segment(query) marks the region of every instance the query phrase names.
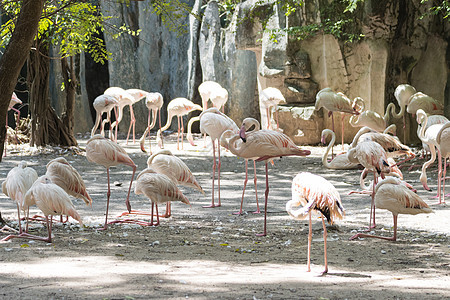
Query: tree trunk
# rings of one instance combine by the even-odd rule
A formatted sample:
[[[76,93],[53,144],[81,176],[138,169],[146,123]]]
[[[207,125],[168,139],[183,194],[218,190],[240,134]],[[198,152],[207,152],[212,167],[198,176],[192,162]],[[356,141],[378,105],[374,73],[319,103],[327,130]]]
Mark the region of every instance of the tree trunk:
[[[64,81],[64,86],[66,94],[66,107],[65,111],[62,116],[63,125],[65,126],[64,130],[66,131],[68,136],[73,138],[74,145],[77,145],[76,139],[72,137],[74,137],[73,129],[74,125],[74,113],[75,107],[76,89],[78,85],[78,81],[76,77],[74,59],[73,55],[70,59],[70,66],[66,58],[61,58],[61,67],[63,75]]]
[[[59,145],[64,146],[76,146],[77,142],[73,135],[73,118],[75,95],[75,86],[72,86],[74,81],[70,79],[71,74],[75,71],[68,69],[68,64],[62,62],[63,66],[63,75],[65,80],[66,94],[66,100],[70,113],[66,111],[66,116],[64,122],[60,119],[50,104],[50,100],[48,96],[49,88],[49,69],[50,61],[48,57],[49,49],[48,43],[43,43],[39,40],[35,41],[36,50],[30,53],[28,64],[27,80],[29,85],[30,95],[31,122],[32,132],[30,143],[33,146]]]
[[[0,60],[0,89],[3,93],[0,93],[0,153],[3,153],[6,134],[6,116],[10,99],[18,78],[20,70],[25,62],[30,50],[34,38],[36,34],[40,18],[45,0],[23,0],[21,10],[19,14],[15,28],[10,41],[6,48],[4,53]],[[0,155],[1,162],[2,155]]]

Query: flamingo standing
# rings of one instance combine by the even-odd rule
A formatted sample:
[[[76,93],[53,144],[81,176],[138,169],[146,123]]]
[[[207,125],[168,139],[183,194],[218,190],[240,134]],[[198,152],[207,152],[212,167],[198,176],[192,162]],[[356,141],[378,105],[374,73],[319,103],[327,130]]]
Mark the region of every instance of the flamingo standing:
[[[20,118],[20,110],[13,107],[17,104],[22,104],[22,102],[17,96],[14,91],[13,93],[8,107],[8,111],[12,110],[16,112],[17,112],[18,116],[17,115],[15,131],[16,136],[15,137],[17,141],[17,130]],[[8,129],[8,116],[6,116],[6,126]],[[7,131],[6,129],[5,144],[7,140],[8,140],[7,135]],[[5,149],[4,156],[6,156],[6,145],[5,145]]]
[[[70,216],[82,224],[82,221],[80,216],[73,205],[67,193],[60,187],[52,182],[48,176],[45,175],[38,178],[33,184],[26,194],[24,200],[24,206],[29,207],[35,203],[45,216],[48,230],[48,237],[46,238],[30,234],[23,232],[18,235],[10,235],[1,240],[6,241],[13,238],[23,238],[44,241],[50,243],[52,242],[52,215],[66,215]]]
[[[167,108],[168,116],[167,123],[163,127],[158,130],[157,135],[157,142],[160,148],[163,148],[163,141],[161,135],[162,131],[166,130],[170,127],[172,120],[173,116],[177,116],[178,123],[177,140],[177,150],[179,150],[180,129],[181,127],[181,145],[183,149],[183,137],[184,127],[183,123],[182,116],[186,115],[191,112],[197,110],[202,110],[202,107],[185,98],[180,97],[174,99],[168,104]]]
[[[130,184],[126,201],[126,205],[129,212],[131,211],[131,206],[129,202],[129,198],[132,184],[133,180],[136,170],[136,166],[132,160],[128,155],[124,149],[116,143],[112,141],[107,139],[100,135],[96,135],[87,141],[86,148],[86,156],[88,161],[104,166],[107,170],[108,183],[107,202],[105,224],[103,230],[107,230],[107,224],[110,195],[110,181],[109,170],[111,166],[122,164],[132,167],[133,172]]]
[[[149,138],[150,150],[149,152],[151,153],[150,130],[155,126],[156,122],[156,116],[158,112],[159,128],[161,131],[161,108],[163,105],[163,96],[157,92],[152,93],[147,93],[145,103],[147,107],[149,112],[148,119],[148,125],[140,140],[140,147],[143,152],[146,152],[144,145],[146,137],[148,133]],[[149,122],[151,117],[151,123]]]
[[[290,216],[297,220],[302,220],[309,216],[308,252],[307,253],[307,271],[311,272],[310,263],[310,259],[312,236],[312,228],[311,215],[313,211],[320,212],[323,226],[324,250],[324,259],[325,269],[323,273],[328,273],[327,254],[327,232],[324,217],[327,219],[328,223],[333,224],[336,219],[342,219],[345,213],[340,197],[339,193],[335,187],[327,180],[320,176],[306,172],[301,172],[294,177],[292,184],[292,199],[286,203],[286,210]],[[302,205],[300,210],[295,208]]]
[[[135,194],[143,194],[150,199],[152,203],[151,218],[150,226],[159,226],[159,221],[158,208],[157,204],[172,201],[180,201],[190,205],[189,201],[178,188],[174,182],[167,176],[163,174],[156,173],[152,168],[145,169],[137,176],[135,188]],[[153,221],[153,214],[155,203],[156,205],[156,212],[157,220],[155,224]]]
[[[145,91],[140,89],[126,89],[125,92],[132,96],[133,100],[133,102],[130,106],[130,123],[128,131],[126,143],[128,144],[128,141],[130,133],[131,128],[133,127],[133,143],[135,143],[135,118],[133,109],[132,105],[133,105],[141,100],[147,96],[148,92]]]
[[[259,100],[259,104],[262,108],[266,110],[267,118],[267,129],[272,129],[272,108],[275,110],[277,129],[279,129],[278,112],[277,106],[280,104],[285,104],[286,102],[285,98],[279,89],[273,87],[269,87],[262,89],[259,79],[257,81],[258,86]]]
[[[401,84],[396,87],[396,88],[394,92],[394,97],[395,97],[400,108],[399,114],[394,111],[396,110],[392,110],[392,113],[395,118],[398,118],[403,117],[403,134],[404,140],[406,137],[406,120],[405,115],[406,107],[409,103],[409,101],[412,95],[416,93],[416,89],[412,86],[408,84]]]
[[[115,97],[103,94],[97,97],[93,102],[93,106],[97,113],[96,118],[95,124],[91,132],[91,137],[94,136],[97,129],[101,122],[101,130],[101,135],[104,135],[104,124],[109,121],[110,125],[110,130],[109,135],[110,139],[112,136],[111,117],[110,119],[111,111],[113,108],[117,118],[117,110],[118,102]],[[105,112],[107,115],[106,119],[102,121],[102,116]]]
[[[443,106],[440,102],[433,98],[421,92],[416,93],[410,97],[408,106],[407,107],[407,112],[413,115],[414,116],[419,108],[420,109],[431,115],[442,115],[443,113]]]
[[[379,174],[383,179],[386,173],[390,173],[390,167],[388,162],[387,155],[385,151],[381,145],[374,141],[366,140],[368,141],[359,142],[355,147],[350,149],[347,154],[350,162],[359,162],[368,171],[373,172],[374,178],[373,182],[374,182],[373,186],[370,216],[369,221],[369,228],[375,228],[375,208],[374,203],[375,187],[377,183],[377,178]]]
[[[355,98],[355,101],[351,102],[350,99],[343,94],[334,92],[331,88],[324,88],[317,93],[316,98],[315,106],[315,110],[318,110],[323,107],[329,111],[329,114],[332,118],[332,129],[335,133],[334,125],[334,121],[333,112],[341,112],[341,136],[342,148],[344,144],[344,121],[345,113],[356,115],[360,114],[359,110],[362,105],[356,101],[361,101],[359,97]]]
[[[205,194],[202,188],[189,168],[179,157],[174,156],[170,150],[166,150],[164,149],[150,156],[147,161],[147,166],[159,174],[163,174],[170,178],[174,183],[186,186],[192,188],[196,189],[203,194]],[[166,213],[160,217],[171,217],[171,206],[169,201],[166,205]],[[130,211],[133,213],[140,214],[140,212],[134,211]]]
[[[425,132],[430,126],[437,124],[444,124],[450,121],[445,116],[441,115],[427,115],[427,120],[425,128]],[[422,143],[423,151],[426,152],[430,152],[430,150],[428,144],[424,143]],[[421,124],[418,124],[417,132],[417,136],[419,136],[422,128]],[[420,114],[427,114],[422,110],[424,112],[418,112],[421,110],[417,110],[416,113],[417,117]],[[425,154],[422,155],[425,156]]]
[[[335,134],[332,130],[328,129],[324,129],[322,132],[321,139],[322,143],[325,144],[326,138],[331,135],[331,140],[327,147],[327,148],[322,158],[322,163],[326,168],[333,169],[338,169],[342,170],[347,169],[355,169],[359,167],[359,163],[354,163],[349,161],[347,154],[342,154],[338,155],[328,162],[327,158],[329,153],[335,142],[336,138]]]
[[[201,113],[199,117],[200,121],[200,132],[209,135],[211,139],[213,155],[213,161],[212,190],[212,203],[208,206],[203,206],[207,208],[221,207],[220,186],[220,171],[221,167],[220,152],[220,143],[219,139],[223,132],[227,130],[231,130],[235,132],[239,131],[238,127],[233,120],[221,112],[215,107],[208,109]],[[215,205],[214,200],[214,190],[215,172],[217,168],[218,174],[218,205]],[[218,156],[218,163],[216,163],[216,139],[218,142],[217,148]]]
[[[201,83],[198,88],[199,93],[202,100],[202,110],[205,111],[208,107],[208,100],[212,100],[212,96],[215,95],[219,95],[222,93],[223,98],[225,98],[225,94],[224,93],[221,89],[223,89],[226,93],[226,99],[228,99],[228,93],[219,83],[212,81],[206,81],[202,83]],[[225,104],[226,100],[222,103]],[[217,108],[220,110],[220,107]]]
[[[415,215],[421,213],[430,213],[433,211],[429,207],[419,196],[404,185],[400,179],[393,177],[389,177],[377,183],[375,190],[375,206],[380,209],[386,209],[392,212],[393,215],[394,231],[393,237],[385,237],[359,233],[351,237],[350,240],[367,237],[368,238],[377,238],[387,240],[396,241],[397,235],[397,220],[398,214],[410,214]]]
[[[239,138],[235,136],[230,139],[229,143],[229,150],[234,154],[241,157],[257,157],[256,161],[264,161],[265,163],[266,182],[265,199],[264,229],[262,234],[257,234],[264,237],[267,233],[266,227],[267,221],[268,196],[269,192],[268,167],[268,161],[269,161],[276,157],[289,156],[306,156],[312,153],[308,150],[304,150],[295,145],[293,141],[286,135],[277,131],[271,130],[263,130],[253,131],[247,134],[245,131],[246,127],[243,125],[240,130],[239,135],[243,142],[238,144],[233,142]]]
[[[450,126],[450,122],[446,122],[448,123],[444,124],[437,134],[436,141],[439,146],[440,151],[441,155],[444,159],[443,164],[444,165],[444,169],[442,174],[438,174],[438,178],[443,181],[442,186],[442,202],[440,197],[439,199],[439,204],[444,203],[445,205],[445,184],[446,174],[447,158],[450,158],[450,130],[448,129]]]
[[[48,163],[46,167],[47,169],[46,174],[50,179],[53,183],[61,187],[65,192],[74,197],[82,200],[88,205],[92,205],[92,199],[89,194],[86,188],[84,181],[81,176],[75,168],[69,164],[69,162],[63,157],[59,157],[52,160]]]
[[[116,128],[115,129],[116,133],[115,137],[115,141],[117,141],[117,136],[118,126],[121,121],[123,117],[123,108],[128,105],[130,109],[130,114],[131,118],[130,123],[128,134],[129,135],[132,124],[134,127],[135,119],[132,105],[136,102],[135,98],[130,94],[123,89],[119,87],[111,87],[106,89],[104,93],[106,95],[113,96],[118,102],[118,115],[116,119],[112,124],[112,129]],[[134,135],[133,137],[133,143],[134,141]],[[127,141],[128,143],[128,136]]]
[[[260,213],[258,197],[257,188],[256,162],[257,157],[251,156],[253,157],[241,157],[245,159],[245,174],[244,185],[242,195],[240,208],[239,212],[233,214],[241,215],[243,212],[243,204],[244,196],[248,179],[248,160],[251,159],[253,160],[254,170],[254,179],[255,191],[257,210],[252,213]],[[239,135],[235,132],[231,130],[226,130],[222,135],[220,139],[220,144],[227,149],[230,149],[229,143],[233,143],[236,149],[236,143],[243,143]],[[243,120],[242,125],[246,131],[254,126],[253,130],[247,133],[248,134],[254,131],[260,130],[260,123],[256,119],[252,118],[247,118]],[[237,154],[232,152],[234,154],[238,156]]]
[[[420,108],[417,112],[417,122],[420,126],[419,137],[422,142],[428,145],[431,154],[431,158],[423,164],[421,173],[420,180],[423,186],[426,190],[431,191],[427,184],[427,180],[426,169],[435,161],[436,157],[436,150],[438,153],[438,198],[441,199],[441,184],[440,175],[442,174],[441,157],[441,152],[439,146],[436,139],[438,134],[444,125],[445,124],[435,124],[427,127],[428,118],[425,111]]]
[[[24,204],[24,200],[26,192],[30,189],[33,183],[37,180],[38,176],[36,171],[32,168],[27,166],[27,161],[21,161],[18,166],[13,168],[9,171],[5,180],[2,184],[2,192],[7,196],[11,198],[16,203],[17,207],[19,229],[19,233],[22,233],[21,219],[20,214],[20,210],[24,211],[28,209]]]

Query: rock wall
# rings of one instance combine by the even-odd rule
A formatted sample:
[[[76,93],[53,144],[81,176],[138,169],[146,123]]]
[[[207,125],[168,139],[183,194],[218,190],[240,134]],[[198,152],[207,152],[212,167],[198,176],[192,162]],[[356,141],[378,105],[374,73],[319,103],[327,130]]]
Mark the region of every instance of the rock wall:
[[[162,92],[166,104],[175,97],[186,97],[200,104],[197,88],[202,81],[209,80],[217,81],[229,91],[229,100],[225,111],[238,123],[246,116],[260,117],[264,127],[265,111],[259,111],[257,80],[261,83],[262,88],[270,86],[280,88],[288,103],[280,109],[280,127],[298,143],[307,144],[319,143],[321,129],[332,127],[326,113],[312,109],[317,91],[325,87],[344,92],[351,98],[359,96],[365,100],[367,108],[382,113],[389,102],[397,103],[392,93],[398,84],[410,83],[418,90],[430,95],[446,104],[450,100],[449,67],[449,22],[440,20],[436,15],[418,19],[429,8],[430,3],[421,4],[420,0],[408,1],[365,1],[360,11],[361,27],[365,37],[360,43],[345,43],[328,34],[319,34],[302,41],[295,40],[282,33],[278,34],[275,43],[270,37],[270,33],[262,30],[262,23],[266,24],[268,29],[279,29],[289,25],[303,25],[321,22],[321,14],[318,10],[329,2],[320,0],[310,1],[288,17],[274,1],[247,0],[237,6],[230,24],[224,27],[217,2],[211,0],[201,12],[202,1],[186,1],[194,13],[203,13],[201,20],[187,15],[181,21],[188,25],[188,32],[179,36],[165,27],[158,16],[152,13],[148,1],[131,2],[129,6],[109,1],[101,1],[103,13],[117,16],[116,25],[127,24],[132,28],[142,30],[138,38],[123,35],[116,41],[105,35],[107,50],[113,54],[113,60],[108,63],[110,85]],[[147,121],[147,111],[143,101],[135,105],[137,132],[143,131]],[[407,116],[408,130],[406,138],[411,142],[415,141],[415,120]],[[128,130],[129,115],[127,107],[120,130]],[[345,140],[349,142],[357,130],[348,126]],[[251,11],[257,12],[252,20],[243,18]],[[164,110],[163,121],[167,118]],[[336,137],[340,140],[340,130]]]

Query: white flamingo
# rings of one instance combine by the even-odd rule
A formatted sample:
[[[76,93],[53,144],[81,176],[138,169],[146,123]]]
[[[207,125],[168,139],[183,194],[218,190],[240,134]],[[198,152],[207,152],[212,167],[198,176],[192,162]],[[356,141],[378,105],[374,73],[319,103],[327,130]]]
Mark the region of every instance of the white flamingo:
[[[91,137],[93,137],[99,125],[101,126],[101,133],[104,137],[104,124],[108,122],[110,123],[110,129],[109,136],[111,140],[112,138],[111,115],[111,111],[113,108],[117,118],[117,112],[118,102],[114,96],[104,95],[97,96],[93,103],[93,106],[96,111],[96,120],[91,132]],[[101,122],[102,118],[103,113],[107,113],[107,118]]]
[[[161,130],[161,109],[163,105],[163,96],[157,92],[152,93],[147,93],[145,103],[147,107],[149,112],[148,117],[148,125],[140,140],[140,147],[143,152],[146,152],[144,144],[145,143],[145,139],[148,133],[149,138],[150,152],[151,153],[150,130],[155,127],[156,121],[156,116],[158,112],[159,130]],[[151,123],[149,122],[151,117]]]

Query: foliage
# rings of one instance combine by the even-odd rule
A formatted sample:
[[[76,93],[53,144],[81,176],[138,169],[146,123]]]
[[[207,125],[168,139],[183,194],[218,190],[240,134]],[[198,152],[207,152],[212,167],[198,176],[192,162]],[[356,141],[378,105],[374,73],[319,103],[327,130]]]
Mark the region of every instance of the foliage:
[[[189,30],[189,23],[185,21],[185,17],[190,14],[195,17],[199,18],[199,16],[195,15],[191,12],[191,7],[186,3],[182,2],[179,0],[152,0],[151,3],[152,11],[158,15],[165,26],[170,30],[175,32],[179,35],[186,34]]]
[[[424,16],[431,15],[437,15],[440,13],[442,13],[444,19],[448,19],[446,20],[450,21],[450,1],[446,0],[441,0],[443,1],[435,1],[439,4],[435,5],[434,5],[430,8],[428,13],[421,17],[422,19]],[[430,0],[421,0],[422,5]]]
[[[105,31],[105,24],[114,32],[113,37],[117,37],[124,33],[135,35],[139,34],[139,30],[133,31],[125,26],[116,27],[106,23],[113,17],[107,17],[100,13],[97,5],[89,2],[70,0],[49,0],[46,4],[39,24],[37,38],[41,39],[55,46],[59,46],[61,57],[73,56],[84,51],[90,53],[96,62],[104,63],[112,53],[107,52],[104,42],[99,36],[100,31]],[[2,10],[10,19],[0,27],[0,47],[5,47],[8,43],[14,28],[16,19],[20,10],[21,2],[15,1],[1,0],[1,6]]]

